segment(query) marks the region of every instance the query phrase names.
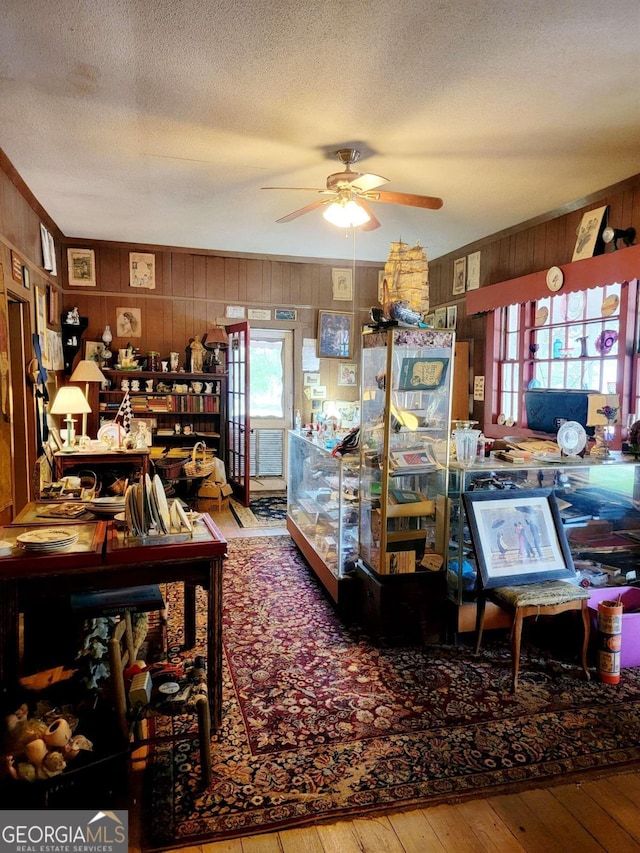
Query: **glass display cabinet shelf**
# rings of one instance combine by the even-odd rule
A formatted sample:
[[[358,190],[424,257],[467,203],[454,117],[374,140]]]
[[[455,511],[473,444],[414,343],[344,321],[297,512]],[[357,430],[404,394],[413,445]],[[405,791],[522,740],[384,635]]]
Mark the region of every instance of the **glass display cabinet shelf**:
[[[446,497],[454,349],[454,334],[449,331],[398,328],[363,334],[362,359],[361,444],[359,550],[361,561],[372,571],[386,576],[433,570],[436,547],[436,515],[442,511]]]
[[[459,607],[454,631],[474,630],[476,577],[478,569],[461,494],[481,490],[490,490],[515,497],[520,490],[551,489],[557,498],[561,519],[577,569],[594,564],[595,574],[585,568],[585,583],[613,585],[629,579],[625,566],[640,566],[640,467],[635,457],[614,452],[608,460],[589,455],[568,457],[552,462],[540,462],[532,458],[518,465],[490,457],[467,468],[451,465],[448,474],[448,514],[441,516],[446,526],[439,534],[446,543],[448,599]],[[507,522],[502,535],[502,547],[516,549],[516,531]]]
[[[348,608],[353,590],[353,573],[357,556],[358,502],[358,455],[339,457],[332,456],[331,450],[292,430],[289,434],[288,455],[287,528],[292,538],[323,585],[338,606]]]

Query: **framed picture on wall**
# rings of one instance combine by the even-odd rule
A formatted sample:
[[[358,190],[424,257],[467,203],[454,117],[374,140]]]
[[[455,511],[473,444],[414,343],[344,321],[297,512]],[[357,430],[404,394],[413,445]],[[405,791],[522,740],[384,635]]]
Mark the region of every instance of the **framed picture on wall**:
[[[452,293],[454,295],[459,295],[465,293],[466,281],[466,257],[465,257],[454,260],[454,267]]]
[[[608,206],[604,206],[597,209],[586,212],[583,216],[577,233],[577,237],[572,258],[573,261],[591,257],[602,252],[604,248],[602,240],[602,233],[606,225],[606,214],[608,210]]]
[[[156,285],[155,280],[155,254],[139,253],[133,252],[129,254],[130,278],[130,286],[137,288],[155,289]]]
[[[69,248],[67,251],[68,275],[68,283],[72,286],[96,286],[95,253],[93,249]]]
[[[336,358],[347,359],[351,358],[352,346],[353,318],[351,314],[345,314],[337,312],[320,310],[318,318],[318,358]]]
[[[352,301],[353,297],[353,276],[351,268],[332,268],[333,300],[340,301]]]
[[[338,365],[338,377],[337,382],[338,386],[357,386],[357,365],[354,363],[340,362]]]

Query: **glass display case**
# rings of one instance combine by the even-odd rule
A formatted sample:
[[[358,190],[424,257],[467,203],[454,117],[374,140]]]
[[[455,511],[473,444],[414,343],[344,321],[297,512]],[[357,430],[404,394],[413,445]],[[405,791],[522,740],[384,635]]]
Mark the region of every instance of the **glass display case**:
[[[447,587],[449,599],[458,606],[456,631],[474,630],[475,596],[477,565],[461,496],[465,491],[490,490],[515,496],[519,490],[551,488],[557,499],[562,522],[577,570],[585,586],[617,585],[639,581],[640,562],[640,467],[635,457],[614,452],[607,460],[590,455],[561,457],[552,462],[535,460],[535,454],[517,465],[491,456],[466,468],[451,462],[448,474],[448,513],[442,517],[446,527],[438,534],[447,543]],[[497,529],[493,547],[508,559],[516,560],[516,551],[519,546],[516,525],[509,519]],[[469,619],[463,612],[469,610]]]
[[[454,357],[454,333],[450,331],[396,327],[388,330],[364,332],[362,350],[361,453],[360,487],[359,554],[363,565],[380,576],[403,575],[442,568],[442,543],[436,541],[436,516],[444,511],[448,485],[449,431]]]
[[[291,430],[288,443],[288,491],[287,529],[309,564],[336,603],[341,606],[349,604],[353,582],[352,574],[357,556],[358,504],[359,485],[358,480],[359,457],[357,453],[340,458],[332,455],[332,451],[305,435]]]

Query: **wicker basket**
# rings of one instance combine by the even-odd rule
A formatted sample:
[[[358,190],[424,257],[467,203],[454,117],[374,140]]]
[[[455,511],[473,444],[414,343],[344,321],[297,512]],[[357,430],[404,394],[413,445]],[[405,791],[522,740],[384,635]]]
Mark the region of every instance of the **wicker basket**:
[[[153,461],[157,470],[161,477],[165,479],[177,479],[180,475],[188,459],[162,458]]]
[[[193,448],[191,460],[185,463],[184,468],[185,474],[190,477],[207,476],[214,472],[215,468],[215,458],[212,454],[207,452],[206,446],[204,442],[197,442]]]

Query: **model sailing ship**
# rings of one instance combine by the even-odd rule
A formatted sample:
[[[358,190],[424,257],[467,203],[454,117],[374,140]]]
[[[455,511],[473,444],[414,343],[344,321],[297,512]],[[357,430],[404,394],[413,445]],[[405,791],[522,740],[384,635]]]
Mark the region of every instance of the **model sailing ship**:
[[[372,313],[372,318],[384,325],[390,325],[390,321],[415,326],[424,325],[424,317],[429,311],[428,260],[422,247],[417,243],[412,247],[400,240],[391,244],[390,251],[386,262],[378,296],[382,309]]]

